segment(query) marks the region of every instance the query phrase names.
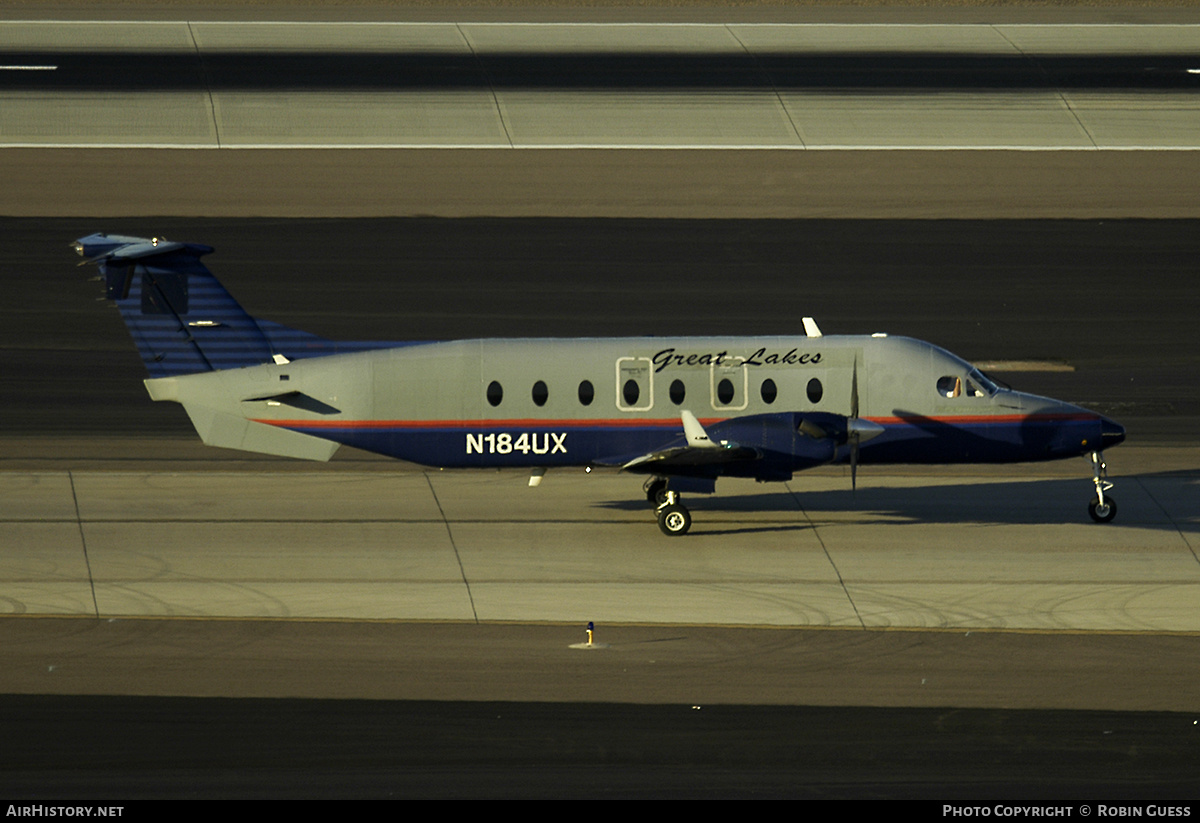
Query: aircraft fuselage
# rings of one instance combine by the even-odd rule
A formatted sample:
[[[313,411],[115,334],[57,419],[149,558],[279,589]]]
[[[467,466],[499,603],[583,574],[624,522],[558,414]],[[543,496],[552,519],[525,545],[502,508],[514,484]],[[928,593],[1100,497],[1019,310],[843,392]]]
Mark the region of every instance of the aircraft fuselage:
[[[726,467],[722,474],[778,480],[807,467],[847,459],[846,438],[838,436],[838,421],[854,417],[879,427],[861,444],[860,463],[928,463],[1037,461],[1080,455],[1120,442],[1124,430],[1097,413],[1056,400],[999,388],[965,361],[931,344],[905,337],[850,336],[733,338],[502,339],[425,343],[146,381],[153,397],[211,405],[223,398],[217,411],[263,425],[432,466],[465,467],[620,465],[682,436],[681,411],[691,411],[714,439],[758,450],[760,459]],[[829,437],[813,436],[797,427],[805,418],[823,427]]]

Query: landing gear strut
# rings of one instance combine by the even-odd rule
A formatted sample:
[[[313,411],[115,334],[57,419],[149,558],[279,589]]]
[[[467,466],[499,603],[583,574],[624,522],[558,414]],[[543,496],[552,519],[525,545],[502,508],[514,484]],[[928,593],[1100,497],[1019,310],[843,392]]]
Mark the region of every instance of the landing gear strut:
[[[664,490],[665,500],[656,510],[657,521],[661,531],[668,536],[680,536],[687,533],[691,525],[691,516],[687,508],[680,502],[678,492]]]
[[[1092,452],[1091,457],[1093,472],[1093,482],[1095,486],[1096,496],[1089,504],[1088,509],[1089,515],[1095,522],[1102,523],[1110,522],[1115,516],[1117,509],[1116,501],[1104,493],[1113,488],[1113,484],[1107,480],[1107,467],[1101,452]]]
[[[666,478],[659,476],[652,476],[643,483],[643,488],[649,502],[657,508],[666,502],[667,488],[667,482]]]

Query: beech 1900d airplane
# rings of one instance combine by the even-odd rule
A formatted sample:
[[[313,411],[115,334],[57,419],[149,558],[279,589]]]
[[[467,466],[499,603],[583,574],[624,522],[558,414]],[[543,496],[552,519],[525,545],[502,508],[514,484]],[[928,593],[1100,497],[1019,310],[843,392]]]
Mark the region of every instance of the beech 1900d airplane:
[[[803,318],[805,336],[575,339],[499,339],[408,343],[334,342],[249,316],[201,262],[209,246],[100,233],[79,239],[73,245],[86,262],[96,263],[152,377],[144,382],[152,399],[181,403],[205,444],[312,460],[328,460],[341,444],[437,467],[527,467],[536,486],[547,468],[609,466],[648,476],[644,487],[663,533],[682,536],[692,524],[680,493],[712,493],[720,476],[784,482],[799,470],[848,461],[853,485],[859,463],[1007,463],[1091,455],[1094,490],[1088,513],[1097,522],[1109,522],[1117,512],[1101,451],[1124,441],[1124,428],[1101,415],[1070,404],[1000,387],[971,364],[927,342],[885,335],[825,337],[811,318]]]

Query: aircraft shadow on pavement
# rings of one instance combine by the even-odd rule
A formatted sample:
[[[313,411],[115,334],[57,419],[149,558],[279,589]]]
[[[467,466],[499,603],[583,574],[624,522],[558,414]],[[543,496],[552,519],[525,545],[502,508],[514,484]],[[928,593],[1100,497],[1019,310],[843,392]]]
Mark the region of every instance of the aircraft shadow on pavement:
[[[715,496],[683,495],[695,518],[694,530],[705,530],[705,514],[720,515],[721,526],[728,526],[729,515],[746,515],[746,525],[723,533],[800,529],[837,522],[852,525],[994,524],[1005,525],[1084,524],[1098,528],[1123,526],[1200,533],[1200,494],[1186,494],[1184,507],[1159,498],[1140,479],[1173,479],[1180,484],[1200,484],[1195,472],[1182,471],[1110,478],[1116,484],[1111,494],[1118,503],[1118,516],[1112,524],[1094,524],[1089,518],[1086,507],[1093,494],[1090,477],[970,482],[955,484],[874,485],[860,472],[858,490],[844,489],[806,490],[803,474],[789,483],[788,488],[774,486],[772,491],[744,494],[722,494],[720,482]],[[600,507],[623,511],[651,510],[648,502],[641,498],[596,503]],[[796,522],[757,521],[756,514],[774,515],[794,512]]]

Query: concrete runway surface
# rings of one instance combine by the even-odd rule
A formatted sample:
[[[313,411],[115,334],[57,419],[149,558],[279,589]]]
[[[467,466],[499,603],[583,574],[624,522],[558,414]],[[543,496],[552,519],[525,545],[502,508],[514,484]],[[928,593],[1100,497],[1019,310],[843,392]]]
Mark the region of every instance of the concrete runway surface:
[[[4,214],[373,216],[906,217],[1198,217],[1195,89],[1200,19],[1186,10],[1081,11],[915,9],[865,15],[852,9],[650,10],[516,10],[431,19],[429,10],[384,9],[376,26],[353,8],[340,17],[309,8],[155,9],[135,5],[76,13],[55,9],[41,22],[11,11],[0,38],[0,140]]]
[[[0,478],[3,609],[14,614],[443,620],[478,622],[633,623],[1200,632],[1196,601],[1200,578],[1200,497],[1195,474],[1154,472],[1158,449],[1132,450],[1112,460],[1120,522],[1104,528],[1089,522],[1084,509],[1090,490],[1081,463],[1049,473],[1027,468],[974,472],[864,470],[859,492],[851,494],[843,471],[810,473],[779,487],[725,480],[714,498],[690,498],[696,528],[685,540],[669,540],[658,534],[636,478],[553,471],[539,490],[528,490],[524,473],[428,472],[86,472],[5,473]]]
[[[0,135],[5,146],[201,148],[584,148],[1173,150],[1200,148],[1200,111],[1194,104],[1200,27],[1186,24],[925,24],[429,22],[320,23],[311,21],[15,20],[0,28]]]

